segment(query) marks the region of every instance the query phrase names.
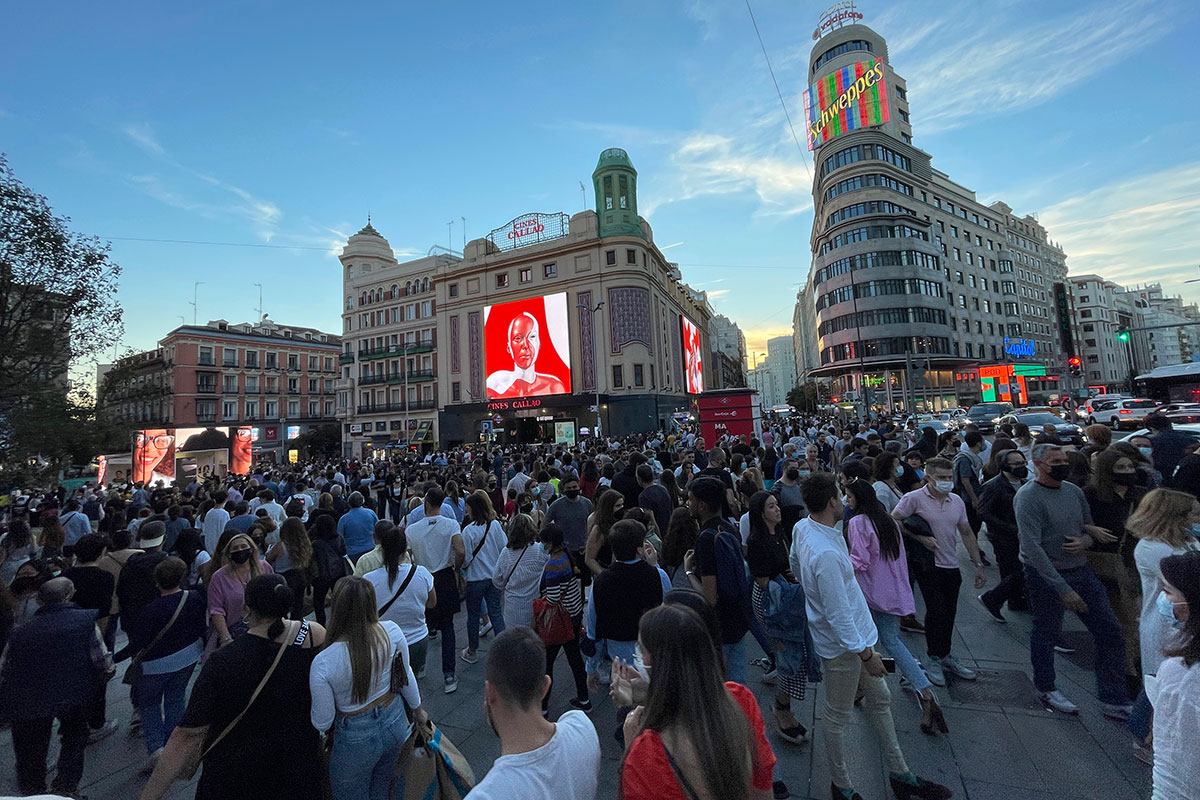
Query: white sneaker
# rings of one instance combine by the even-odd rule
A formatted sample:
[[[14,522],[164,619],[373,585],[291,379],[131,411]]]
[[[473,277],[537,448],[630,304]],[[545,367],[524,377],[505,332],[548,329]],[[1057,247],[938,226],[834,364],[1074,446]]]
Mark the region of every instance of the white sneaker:
[[[956,677],[964,680],[973,681],[977,679],[977,675],[975,671],[963,665],[951,656],[947,656],[941,659],[941,664],[944,670],[949,672]]]
[[[931,657],[928,665],[924,666],[924,670],[931,683],[942,688],[946,685],[946,678],[940,660]]]
[[[1127,721],[1132,710],[1132,704],[1119,704],[1101,703],[1102,714],[1106,717],[1118,721]]]
[[[458,682],[456,676],[452,674],[448,674],[444,676],[444,693],[448,694],[456,692],[458,686]]]
[[[1073,715],[1078,714],[1079,708],[1063,695],[1059,690],[1056,689],[1049,692],[1041,693],[1040,696],[1041,701],[1048,707],[1061,713]]]
[[[115,719],[108,719],[101,728],[89,730],[88,743],[94,743],[114,733],[118,729],[118,724]]]
[[[490,620],[482,626],[479,631],[479,636],[484,637],[493,630],[493,626]]]

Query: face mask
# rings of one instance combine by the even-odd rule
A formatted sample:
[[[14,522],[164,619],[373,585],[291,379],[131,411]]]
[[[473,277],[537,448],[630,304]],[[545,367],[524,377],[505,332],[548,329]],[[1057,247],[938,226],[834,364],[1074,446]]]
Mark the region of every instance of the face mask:
[[[954,487],[954,482],[950,480],[945,481],[935,481],[934,486],[937,492],[943,494],[947,494],[951,493]]]
[[[897,466],[895,469],[894,474],[896,478],[902,477],[904,473],[904,470],[902,466]]]
[[[1152,454],[1152,448],[1148,447],[1138,447],[1138,452],[1142,455],[1149,458]]]
[[[1006,471],[1014,478],[1018,480],[1024,480],[1028,475],[1028,468],[1024,464],[1019,466],[1011,467],[1006,468]]]
[[[915,469],[915,471],[916,475],[920,478],[924,478],[925,477],[925,473],[923,469]]]
[[[581,491],[577,489],[564,490],[565,496],[570,499],[574,499],[580,496]]]
[[[247,549],[248,550],[243,550],[231,552],[229,555],[231,561],[237,564],[245,564],[250,560],[251,554],[251,550]]]
[[[535,498],[539,496],[541,492],[541,486],[534,486],[530,493],[532,497],[536,497]]]
[[[789,469],[786,473],[786,477],[790,480],[794,481],[799,478],[800,474],[798,469]]]
[[[1185,531],[1193,537],[1200,539],[1200,523],[1194,523]]]
[[[1049,468],[1048,477],[1053,480],[1061,482],[1066,480],[1070,474],[1070,468],[1069,464],[1058,464]]]
[[[1113,473],[1112,478],[1113,483],[1122,486],[1133,486],[1136,482],[1137,477],[1135,473]]]
[[[1165,592],[1160,592],[1156,600],[1156,607],[1158,612],[1168,624],[1175,628],[1183,628],[1183,623],[1176,619],[1174,608],[1175,604],[1166,596]]]

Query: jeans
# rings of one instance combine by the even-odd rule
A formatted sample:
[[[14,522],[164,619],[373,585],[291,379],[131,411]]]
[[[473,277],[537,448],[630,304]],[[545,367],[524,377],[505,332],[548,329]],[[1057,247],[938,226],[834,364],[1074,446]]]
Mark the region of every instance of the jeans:
[[[1019,544],[1015,535],[993,535],[989,533],[988,538],[993,546],[1000,575],[1000,583],[983,595],[988,602],[999,607],[1007,602],[1011,611],[1023,611],[1028,609],[1023,569],[1019,559]]]
[[[542,700],[543,711],[548,708],[549,698],[553,688],[553,681],[554,665],[560,650],[565,651],[567,660],[571,669],[576,689],[576,699],[582,702],[589,700],[589,696],[584,661],[579,649],[579,636],[581,628],[581,617],[575,617],[572,621],[575,634],[574,638],[561,645],[549,645],[546,649],[546,674],[551,676],[552,682],[550,690],[546,692]]]
[[[132,699],[142,718],[142,730],[147,753],[152,754],[163,747],[182,717],[186,706],[186,689],[195,668],[195,663],[177,671],[161,674],[143,674],[133,687]]]
[[[1144,689],[1139,692],[1133,704],[1133,708],[1126,723],[1127,727],[1136,738],[1139,744],[1143,743],[1151,735],[1153,724],[1153,708]]]
[[[47,771],[46,763],[54,717],[12,721],[11,730],[15,755],[18,786],[23,796],[45,794]],[[56,774],[51,790],[59,794],[73,794],[76,790],[83,771],[85,749],[88,737],[88,706],[82,705],[67,710],[59,714],[59,733],[62,743],[56,767]]]
[[[1058,571],[1060,575],[1088,606],[1088,612],[1078,615],[1094,638],[1096,650],[1095,663],[1098,697],[1103,703],[1128,704],[1123,672],[1125,655],[1121,629],[1109,604],[1104,586],[1086,566]],[[1027,587],[1033,616],[1030,650],[1035,685],[1039,692],[1050,692],[1056,688],[1056,675],[1054,663],[1054,648],[1060,633],[1065,606],[1057,590],[1040,577],[1036,571],[1027,566],[1025,570]]]
[[[352,716],[340,716],[333,728],[333,745],[328,766],[333,800],[387,800],[396,760],[408,737],[410,728],[402,698],[396,696],[389,705],[376,707],[364,713]]]
[[[917,579],[926,605],[925,632],[928,656],[939,659],[950,655],[959,591],[962,581],[961,571],[957,568],[932,567],[922,571]]]
[[[725,663],[727,680],[747,686],[746,663],[746,651],[745,636],[735,644],[723,644],[722,649]]]
[[[478,649],[481,612],[484,602],[486,602],[487,612],[493,628],[494,634],[498,636],[505,629],[500,592],[490,578],[485,580],[471,581],[466,584],[466,626],[469,649],[474,652]]]
[[[839,788],[851,788],[853,784],[848,773],[845,754],[844,729],[851,715],[857,691],[861,687],[864,693],[863,709],[878,739],[891,772],[905,775],[909,769],[899,745],[890,708],[890,693],[884,679],[867,675],[857,653],[848,652],[831,659],[822,658],[825,696],[824,716],[825,743],[831,782]]]
[[[900,672],[911,683],[913,688],[918,694],[930,687],[931,683],[917,660],[907,648],[900,636],[899,617],[889,613],[872,610],[871,614],[878,631],[878,643],[895,661]]]
[[[770,658],[775,650],[775,645],[766,634],[764,629],[756,614],[752,613],[749,616],[750,632],[753,637],[758,643],[766,655]]]

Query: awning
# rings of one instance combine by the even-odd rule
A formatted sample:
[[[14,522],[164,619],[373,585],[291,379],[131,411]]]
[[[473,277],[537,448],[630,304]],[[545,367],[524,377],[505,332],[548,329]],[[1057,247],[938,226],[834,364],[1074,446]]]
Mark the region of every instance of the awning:
[[[1193,377],[1200,379],[1200,362],[1190,362],[1181,364],[1158,367],[1150,372],[1137,376],[1134,380],[1151,380]]]

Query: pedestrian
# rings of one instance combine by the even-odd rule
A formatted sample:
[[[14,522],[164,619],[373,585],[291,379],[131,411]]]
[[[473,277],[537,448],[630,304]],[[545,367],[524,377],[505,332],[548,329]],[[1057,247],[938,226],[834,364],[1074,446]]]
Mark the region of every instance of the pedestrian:
[[[403,530],[389,524],[379,532],[383,556],[383,566],[362,576],[373,586],[377,602],[377,616],[400,627],[405,636],[409,655],[408,660],[418,680],[424,676],[429,636],[429,626],[426,620],[427,611],[438,604],[433,575],[424,567],[413,563],[409,557],[407,538]]]
[[[505,625],[500,593],[492,580],[496,565],[504,549],[506,537],[486,492],[477,490],[466,496],[464,518],[466,524],[461,533],[466,557],[463,568],[465,586],[467,646],[459,656],[467,663],[476,664],[479,637],[493,630],[496,635],[504,631]],[[481,631],[480,620],[486,603],[487,624]],[[556,501],[552,509],[561,502],[568,502],[565,498]]]
[[[63,554],[69,556],[73,554],[75,544],[84,536],[89,535],[92,531],[90,521],[81,509],[81,504],[79,500],[73,498],[67,501],[63,514],[58,520],[64,531]]]
[[[1020,551],[1033,618],[1030,649],[1035,685],[1044,704],[1062,713],[1077,714],[1079,708],[1057,689],[1054,653],[1065,610],[1076,612],[1091,634],[1096,644],[1095,673],[1102,714],[1118,721],[1127,719],[1131,709],[1122,673],[1125,658],[1122,634],[1102,584],[1087,566],[1085,552],[1092,543],[1109,535],[1107,531],[1092,524],[1091,514],[1082,490],[1065,480],[1070,468],[1062,447],[1040,442],[1031,449],[1037,478],[1021,487],[1015,496],[1014,507],[1019,533]]]
[[[605,490],[595,502],[595,510],[590,519],[585,551],[585,562],[593,577],[597,575],[612,562],[611,548],[608,539],[612,525],[622,517],[625,507],[625,497],[617,490]]]
[[[1200,670],[1195,669],[1200,660],[1200,553],[1190,552],[1164,558],[1161,563],[1162,585],[1155,602],[1162,617],[1175,630],[1155,679],[1150,682],[1150,698],[1154,707],[1154,737],[1153,800],[1192,800],[1200,783],[1200,770],[1195,754],[1195,743],[1200,737]]]
[[[272,573],[254,576],[245,587],[246,633],[212,655],[205,663],[193,687],[184,716],[171,735],[149,781],[141,793],[141,800],[161,800],[177,779],[183,779],[198,761],[202,769],[195,793],[196,800],[225,800],[236,797],[270,800],[318,800],[322,781],[319,733],[311,726],[310,666],[325,637],[325,629],[317,623],[285,621],[295,599],[283,578]]]
[[[120,570],[116,585],[116,595],[120,610],[119,617],[122,629],[130,631],[137,613],[160,595],[153,579],[153,569],[168,556],[161,548],[165,538],[165,523],[153,519],[145,522],[138,528],[138,546],[142,552],[130,556]]]
[[[465,550],[459,525],[452,516],[443,516],[441,511],[445,496],[442,490],[435,485],[427,490],[424,500],[425,515],[420,521],[408,523],[405,533],[415,563],[426,568],[433,577],[437,603],[427,611],[426,617],[431,633],[438,632],[441,643],[441,659],[445,694],[457,691],[456,662],[457,657],[454,618],[462,606],[456,576],[465,559]]]
[[[1177,466],[1187,452],[1195,443],[1193,439],[1175,430],[1169,418],[1162,414],[1155,413],[1147,416],[1143,423],[1150,432],[1149,442],[1154,465],[1163,477],[1164,485],[1170,487]]]
[[[17,784],[21,795],[38,795],[46,793],[46,762],[54,719],[58,719],[61,742],[51,792],[74,796],[83,773],[85,749],[88,738],[88,714],[98,688],[112,672],[112,659],[95,624],[95,614],[70,602],[75,589],[69,578],[59,577],[46,581],[37,591],[38,610],[31,621],[12,630],[0,664],[0,721],[10,724],[16,762]]]
[[[337,533],[343,537],[349,558],[353,562],[373,548],[373,529],[379,519],[375,512],[365,507],[363,493],[354,492],[349,495],[349,510],[337,521]]]
[[[377,596],[370,580],[349,576],[334,588],[325,645],[313,660],[309,681],[312,698],[311,723],[321,734],[332,733],[333,743],[329,761],[330,788],[334,800],[366,799],[387,800],[397,758],[411,730],[409,714],[416,725],[428,720],[409,659],[404,633],[396,623],[377,618]]]
[[[207,582],[207,599],[212,631],[207,652],[211,653],[213,649],[225,647],[248,630],[248,623],[244,618],[242,611],[245,601],[245,590],[248,583],[257,576],[274,572],[270,564],[261,558],[250,535],[237,533],[229,539],[216,562],[219,566]]]
[[[338,580],[351,572],[352,568],[347,556],[346,546],[342,535],[337,532],[337,524],[333,515],[321,515],[315,520],[312,530],[312,541],[313,557],[316,567],[313,579],[313,604],[315,620],[320,624],[324,624],[326,617],[326,600],[327,594]]]
[[[75,588],[72,601],[76,606],[93,612],[99,629],[107,647],[111,648],[112,639],[108,636],[108,628],[116,622],[110,617],[115,591],[115,580],[111,574],[97,565],[106,553],[106,543],[104,537],[90,532],[75,543],[75,565],[61,573],[71,580]],[[116,720],[106,718],[106,685],[101,685],[89,710],[89,742],[94,742],[114,732],[117,727]]]
[[[1001,610],[1006,603],[1011,611],[1024,612],[1029,610],[1023,570],[1019,556],[1020,545],[1014,507],[1016,493],[1028,478],[1029,473],[1025,455],[1018,449],[997,452],[1001,469],[999,474],[984,483],[979,492],[979,513],[986,526],[986,534],[993,546],[1001,579],[996,587],[977,597],[996,622],[1007,622]]]
[[[541,598],[550,603],[559,605],[569,615],[574,635],[565,642],[548,645],[546,649],[546,673],[552,678],[554,664],[560,651],[564,651],[575,682],[576,696],[569,702],[572,708],[587,712],[592,710],[584,660],[579,646],[584,606],[582,588],[579,578],[580,571],[566,546],[564,533],[558,525],[549,523],[540,531],[539,540],[548,557],[542,575],[539,589]],[[542,699],[543,714],[547,712],[550,695],[549,690]]]
[[[519,514],[510,522],[507,533],[508,539],[506,547],[498,559],[493,577],[494,584],[503,594],[503,614],[506,627],[531,626],[533,601],[538,595],[538,591],[547,556],[541,544],[536,541],[537,529],[529,515]]]
[[[823,473],[808,477],[803,486],[809,516],[796,527],[789,555],[790,565],[805,590],[809,628],[817,655],[821,658],[825,690],[825,748],[831,780],[831,792],[835,800],[858,798],[846,764],[845,728],[861,687],[864,711],[877,737],[890,771],[890,786],[898,798],[948,798],[952,794],[948,788],[915,776],[910,770],[898,742],[890,706],[891,695],[884,680],[887,672],[876,649],[878,634],[865,597],[855,577],[854,567],[843,535],[833,527],[842,512],[837,485],[832,476]]]
[[[304,616],[303,611],[305,595],[310,586],[309,569],[312,559],[312,544],[303,522],[298,517],[288,517],[280,527],[280,541],[274,544],[266,553],[266,561],[271,564],[273,571],[284,576],[295,597],[295,604],[290,615],[290,619],[300,619]]]
[[[9,524],[8,531],[0,540],[0,581],[6,585],[11,584],[20,566],[33,557],[37,551],[37,547],[34,543],[29,525],[24,519],[14,519]]]
[[[514,625],[498,636],[488,652],[484,698],[484,710],[490,726],[500,739],[501,753],[483,778],[470,793],[471,800],[595,800],[601,757],[598,737],[591,721],[583,711],[569,710],[552,723],[542,715],[543,699],[550,691],[551,679],[541,667],[546,663],[545,645],[530,628]]]

